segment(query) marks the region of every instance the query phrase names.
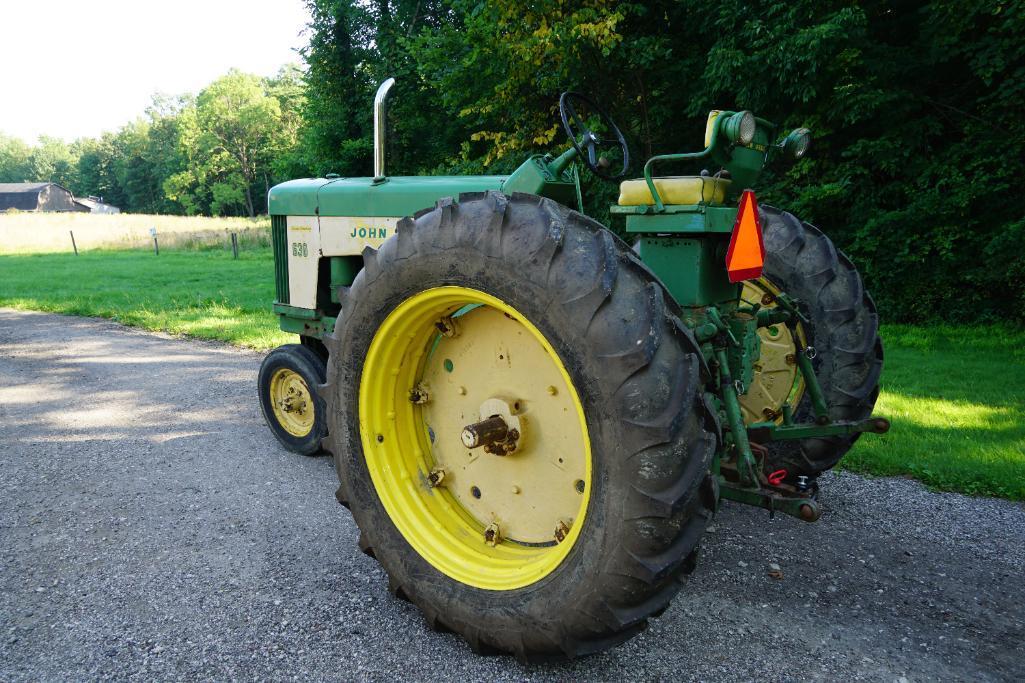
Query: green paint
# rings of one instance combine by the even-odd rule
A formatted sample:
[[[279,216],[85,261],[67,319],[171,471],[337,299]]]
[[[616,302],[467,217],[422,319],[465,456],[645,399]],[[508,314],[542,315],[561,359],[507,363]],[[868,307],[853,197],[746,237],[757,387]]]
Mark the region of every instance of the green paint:
[[[319,318],[318,314],[315,310],[297,307],[277,303],[272,306],[274,312],[280,315],[288,316],[292,318],[307,320],[311,320]]]
[[[807,521],[816,521],[820,514],[818,502],[809,497],[797,495],[785,495],[777,491],[761,488],[745,488],[720,477],[719,482],[719,494],[721,498],[766,509],[772,513],[780,512]],[[800,512],[802,507],[809,508],[808,519]]]
[[[578,195],[579,181],[570,164],[575,155],[568,152],[557,158],[536,155],[529,158],[509,176],[392,176],[378,182],[368,177],[330,179],[320,178],[293,180],[274,186],[269,193],[269,212],[276,216],[291,215],[300,216],[408,216],[434,205],[439,199],[447,197],[457,199],[460,194],[499,190],[507,194],[522,192],[545,196],[567,205],[573,205]]]
[[[356,276],[363,266],[362,256],[336,256],[330,258],[330,300],[334,303],[339,303],[339,288],[350,286],[354,281]]]
[[[756,128],[752,142],[744,146],[736,142],[737,124],[739,112],[723,111],[715,120],[708,146],[704,150],[697,152],[657,155],[650,158],[644,166],[644,177],[654,200],[653,210],[659,213],[664,212],[666,208],[652,179],[656,161],[661,164],[709,159],[713,165],[724,168],[729,172],[732,182],[727,193],[727,200],[755,184],[763,169],[778,148],[770,143],[775,131],[775,125],[756,116]]]
[[[664,213],[655,214],[613,211],[613,213],[626,213],[626,233],[640,234],[731,234],[736,221],[737,207],[713,207],[701,205],[672,206],[671,210]],[[615,207],[619,208],[640,208],[645,209],[649,207]]]
[[[730,373],[728,356],[725,348],[717,347],[714,352],[716,368],[719,378],[719,396],[734,450],[736,468],[742,484],[746,486],[758,486],[757,476],[758,470],[757,464],[751,450],[747,432],[744,422],[738,394],[732,377]]]
[[[311,178],[288,181],[275,186],[271,189],[268,195],[268,213],[273,216],[312,216],[317,214],[317,191],[323,186],[334,181],[324,178]]]
[[[869,433],[882,434],[887,432],[889,428],[889,422],[878,418],[871,418],[855,422],[845,421],[838,421],[823,425],[799,424],[789,424],[779,425],[773,422],[754,423],[747,427],[749,438],[760,443],[782,440],[795,440],[809,438],[819,438],[833,436],[848,436],[861,433]]]
[[[739,400],[754,379],[754,366],[760,356],[759,327],[805,322],[794,302],[781,295],[779,309],[762,311],[758,304],[740,307],[741,285],[729,282],[724,256],[738,214],[732,200],[740,191],[752,185],[778,147],[770,144],[775,126],[748,113],[722,112],[713,125],[709,145],[702,152],[654,156],[644,166],[644,176],[654,201],[652,206],[612,207],[611,213],[626,217],[626,233],[637,236],[634,249],[684,311],[684,322],[693,329],[718,383],[713,402],[727,428],[724,448],[716,456],[712,474],[720,482],[723,497],[806,518],[818,518],[816,504],[805,497],[791,497],[761,482],[760,465],[753,455]],[[283,225],[280,215],[361,216],[398,217],[412,215],[449,196],[456,202],[461,194],[497,190],[509,195],[517,192],[545,196],[567,206],[582,205],[579,180],[574,168],[575,149],[559,155],[531,155],[510,176],[340,178],[291,181],[271,189],[269,202],[277,225]],[[729,171],[732,181],[728,205],[709,204],[665,206],[652,180],[654,163],[704,160]],[[284,331],[319,337],[334,326],[334,319],[322,317],[322,310],[339,301],[338,290],[352,283],[362,265],[361,257],[330,257],[328,278],[324,272],[316,312],[283,305],[285,298],[273,307]],[[794,350],[815,410],[817,424],[758,425],[759,442],[831,434],[877,431],[878,422],[854,425],[830,422],[823,395],[804,349]],[[743,143],[740,131],[753,122],[751,140]],[[442,366],[450,374],[455,369],[452,360],[445,358]],[[284,256],[275,243],[275,258]]]
[[[757,333],[757,320],[754,316],[738,312],[727,319],[731,338],[739,343],[729,345],[727,352],[732,376],[741,382],[745,392],[747,387],[751,387],[754,377],[754,364],[760,359],[760,340]]]
[[[668,291],[682,307],[696,307],[725,302],[735,302],[739,296],[739,285],[730,283],[724,266],[725,250],[728,243],[724,237],[703,237],[692,238],[643,236],[635,244],[635,249],[641,259],[660,279]]]
[[[579,191],[579,178],[569,165],[576,152],[572,150],[555,159],[548,155],[536,155],[529,158],[514,171],[503,183],[501,188],[504,193],[510,195],[516,192],[520,192],[545,196],[567,206],[571,206],[578,201]]]
[[[811,361],[804,348],[797,348],[796,355],[798,367],[805,381],[807,391],[811,398],[814,413],[819,424],[824,424],[829,422],[828,405],[814,371]],[[797,338],[796,333],[793,338]]]

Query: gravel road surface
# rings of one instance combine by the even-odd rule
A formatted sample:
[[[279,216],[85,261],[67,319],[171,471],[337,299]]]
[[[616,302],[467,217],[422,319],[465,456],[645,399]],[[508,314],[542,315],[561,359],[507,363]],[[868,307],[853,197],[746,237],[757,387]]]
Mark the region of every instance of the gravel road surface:
[[[431,632],[415,608],[388,595],[383,571],[356,548],[357,530],[348,512],[334,502],[335,477],[330,459],[293,456],[279,448],[260,417],[254,385],[261,354],[126,329],[109,321],[0,310],[0,680],[164,679],[509,680],[1025,680],[1025,505],[929,492],[913,481],[833,475],[823,479],[825,515],[815,526],[727,504],[704,542],[702,562],[670,609],[641,636],[612,652],[556,666],[522,666],[509,657],[477,657],[455,636]],[[768,574],[778,564],[782,579]]]

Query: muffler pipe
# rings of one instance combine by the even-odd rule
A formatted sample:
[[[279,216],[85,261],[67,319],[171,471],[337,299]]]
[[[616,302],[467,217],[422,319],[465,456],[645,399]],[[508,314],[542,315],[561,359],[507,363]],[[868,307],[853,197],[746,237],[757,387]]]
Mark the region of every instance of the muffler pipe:
[[[395,83],[395,78],[387,78],[379,87],[375,96],[374,105],[374,182],[382,182],[385,178],[385,148],[386,126],[386,101],[389,91]]]

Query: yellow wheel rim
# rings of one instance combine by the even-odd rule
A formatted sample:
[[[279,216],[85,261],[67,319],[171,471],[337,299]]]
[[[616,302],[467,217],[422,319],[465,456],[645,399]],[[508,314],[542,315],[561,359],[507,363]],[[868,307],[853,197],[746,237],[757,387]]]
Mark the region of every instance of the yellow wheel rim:
[[[375,334],[365,360],[359,392],[359,423],[365,460],[375,490],[393,523],[413,548],[437,570],[464,584],[488,590],[512,590],[533,584],[558,568],[580,536],[591,491],[592,460],[584,410],[568,372],[546,337],[518,311],[494,296],[469,288],[448,286],[430,289],[410,297],[389,314]],[[461,439],[464,426],[488,417],[493,412],[519,427],[515,451],[503,456],[468,447]]]
[[[301,438],[307,436],[312,431],[315,418],[314,401],[305,380],[296,372],[287,368],[280,368],[272,375],[269,387],[270,400],[275,418],[284,430],[293,436]]]
[[[803,396],[805,384],[796,364],[796,343],[806,346],[806,336],[802,325],[798,323],[796,327],[796,339],[787,326],[780,324],[769,327],[759,328],[758,333],[761,341],[760,356],[754,367],[754,378],[745,395],[741,397],[741,407],[747,424],[770,421],[782,422],[781,408],[786,402],[795,408]],[[741,297],[746,304],[759,304],[764,308],[776,308],[775,298],[781,291],[765,278],[745,282]]]

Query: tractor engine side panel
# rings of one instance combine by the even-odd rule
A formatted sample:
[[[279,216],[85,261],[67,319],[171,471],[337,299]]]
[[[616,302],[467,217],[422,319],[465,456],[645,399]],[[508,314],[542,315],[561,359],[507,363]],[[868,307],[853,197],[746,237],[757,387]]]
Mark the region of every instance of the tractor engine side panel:
[[[317,216],[287,216],[286,221],[286,249],[288,272],[289,306],[314,310],[317,302],[318,270],[321,253],[320,242],[320,232]]]
[[[317,308],[318,288],[328,286],[329,282],[318,282],[319,262],[322,257],[341,256],[360,256],[366,247],[379,248],[387,238],[394,233],[399,217],[357,217],[335,216],[287,216],[286,221],[286,235],[285,251],[288,267],[288,306],[313,310]]]

